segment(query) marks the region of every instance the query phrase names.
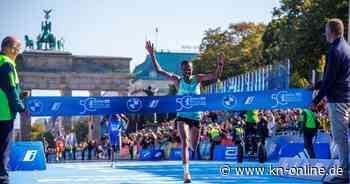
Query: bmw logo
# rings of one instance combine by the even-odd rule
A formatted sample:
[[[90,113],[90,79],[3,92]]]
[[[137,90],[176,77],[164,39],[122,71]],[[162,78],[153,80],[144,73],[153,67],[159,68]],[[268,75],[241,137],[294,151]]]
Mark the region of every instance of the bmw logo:
[[[223,100],[223,105],[228,108],[232,108],[236,103],[236,98],[232,95],[227,95],[229,96],[225,96]]]
[[[132,98],[128,100],[127,103],[127,109],[132,112],[136,112],[141,110],[142,106],[142,101],[138,98]]]
[[[39,113],[43,111],[43,106],[42,102],[36,99],[33,100],[28,102],[28,109],[29,109],[31,113]]]

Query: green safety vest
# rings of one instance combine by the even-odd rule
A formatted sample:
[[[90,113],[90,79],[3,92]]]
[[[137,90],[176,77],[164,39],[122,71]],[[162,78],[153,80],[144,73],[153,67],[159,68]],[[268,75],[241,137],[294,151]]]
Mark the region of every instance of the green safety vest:
[[[4,91],[0,88],[0,102],[1,106],[0,111],[0,121],[5,121],[13,119],[9,103],[7,96]],[[9,73],[10,85],[17,89],[19,82],[19,80],[18,75],[15,66],[16,68],[16,63],[11,59],[8,57],[4,55],[0,55],[0,68],[3,64],[8,63],[9,63],[12,68],[12,72]]]
[[[242,134],[243,132],[243,128],[239,127],[236,127],[235,129],[238,134]]]
[[[252,111],[248,111],[246,114],[246,123],[257,123],[258,121],[258,111],[254,110]]]
[[[243,134],[243,129],[241,127],[237,127],[235,128],[236,134],[236,135],[240,135]]]
[[[218,131],[216,128],[214,130],[213,128],[210,132],[210,134],[211,138],[215,138],[220,135],[219,129]]]
[[[316,128],[315,117],[314,111],[313,113],[312,111],[308,109],[304,109],[304,113],[305,112],[307,117],[306,118],[306,128]]]
[[[233,129],[234,133],[233,135],[236,137],[233,137],[235,141],[240,141],[241,139],[242,134],[243,136],[244,131],[242,127],[236,126],[238,127],[234,127]]]

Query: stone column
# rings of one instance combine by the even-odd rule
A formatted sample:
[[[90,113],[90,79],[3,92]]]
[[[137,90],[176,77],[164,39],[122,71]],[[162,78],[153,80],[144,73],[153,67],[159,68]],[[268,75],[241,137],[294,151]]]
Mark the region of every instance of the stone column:
[[[72,123],[72,117],[70,116],[64,116],[63,118],[64,134],[68,131],[66,130],[70,130],[71,129],[73,124]],[[64,88],[66,89],[61,90],[61,96],[72,96],[72,90],[68,88]]]
[[[90,128],[89,131],[93,131],[92,132],[88,134],[92,135],[93,140],[99,141],[100,137],[100,125],[101,117],[99,116],[92,116],[92,120],[91,124],[92,130]],[[101,91],[99,90],[91,90],[89,91],[90,95],[91,96],[101,96]]]
[[[31,139],[31,117],[28,113],[28,116],[24,116],[18,115],[20,118],[20,140],[25,141],[30,141]],[[26,98],[27,96],[31,96],[31,90],[23,90],[24,95],[23,102],[26,103]]]

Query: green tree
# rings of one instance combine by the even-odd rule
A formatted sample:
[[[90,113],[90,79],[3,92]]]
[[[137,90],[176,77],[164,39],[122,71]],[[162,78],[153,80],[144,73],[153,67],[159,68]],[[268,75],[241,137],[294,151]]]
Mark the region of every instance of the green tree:
[[[44,123],[44,119],[39,119],[32,125],[31,130],[32,134],[31,135],[31,139],[34,140],[41,140],[42,138],[43,133],[46,132],[46,127]]]
[[[224,52],[225,56],[225,63],[223,75],[221,79],[226,79],[239,74],[244,73],[250,70],[253,70],[265,64],[263,60],[262,53],[263,44],[262,43],[262,37],[265,29],[265,25],[252,23],[240,23],[236,24],[231,24],[227,30],[222,30],[220,27],[215,29],[208,29],[205,33],[200,46],[200,51],[199,58],[194,61],[194,65],[195,73],[207,73],[216,69],[216,57],[219,52]]]
[[[327,44],[323,35],[325,27],[325,23],[331,18],[337,17],[343,20],[347,24],[348,0],[280,0],[281,7],[275,8],[272,15],[272,21],[267,25],[266,30],[263,36],[263,58],[269,63],[280,62],[287,59],[290,59],[292,68],[292,73],[298,72],[298,75],[302,78],[311,80],[311,70],[319,68],[319,62],[322,57],[322,55],[327,54]]]
[[[167,85],[169,86],[168,90],[169,89],[168,95],[167,93],[168,96],[172,96],[176,95],[177,91],[175,86],[176,85],[172,84]]]
[[[54,148],[55,147],[55,143],[54,139],[55,139],[54,135],[50,132],[48,131],[46,131],[42,133],[42,137],[46,137],[47,142],[48,142],[50,148]]]
[[[78,143],[87,141],[88,131],[89,131],[88,124],[87,122],[81,121],[79,122],[77,122],[74,126],[74,128],[76,136]]]
[[[294,72],[291,76],[291,84],[289,84],[293,87],[299,88],[303,88],[310,87],[310,82],[305,78],[301,77],[298,73],[299,72]]]

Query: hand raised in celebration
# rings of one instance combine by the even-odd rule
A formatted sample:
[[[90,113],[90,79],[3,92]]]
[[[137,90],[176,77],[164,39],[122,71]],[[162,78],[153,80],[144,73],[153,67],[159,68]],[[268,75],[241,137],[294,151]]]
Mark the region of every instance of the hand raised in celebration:
[[[154,52],[154,44],[149,41],[146,41],[146,46],[145,47],[149,54],[152,55]]]

